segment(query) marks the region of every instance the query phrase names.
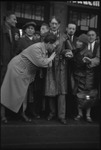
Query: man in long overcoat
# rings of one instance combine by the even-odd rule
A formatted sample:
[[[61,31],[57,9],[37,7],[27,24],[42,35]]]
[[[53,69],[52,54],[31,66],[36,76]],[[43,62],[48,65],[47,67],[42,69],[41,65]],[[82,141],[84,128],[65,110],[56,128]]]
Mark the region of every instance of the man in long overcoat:
[[[2,24],[1,31],[1,84],[2,84],[5,74],[7,70],[7,66],[11,59],[14,57],[15,53],[14,48],[15,50],[15,39],[16,29],[15,31],[17,21],[16,16],[14,12],[8,11],[5,16],[4,19],[3,26]],[[1,114],[2,118],[4,118],[6,111],[5,112],[5,107],[1,106]],[[5,121],[6,122],[7,122],[6,118]],[[18,33],[18,30],[17,31]]]
[[[45,82],[45,96],[48,96],[49,101],[50,111],[51,111],[48,117],[48,120],[51,120],[56,114],[55,104],[56,98],[57,96],[58,106],[58,117],[59,121],[63,124],[66,124],[65,114],[66,112],[66,101],[65,96],[67,93],[67,63],[64,56],[62,52],[64,49],[64,47],[65,35],[61,33],[60,32],[59,30],[60,22],[55,16],[51,18],[50,25],[50,32],[51,32],[57,36],[57,42],[59,42],[59,44],[55,50],[55,51],[57,54],[53,62],[52,63],[52,68],[48,68],[47,70]]]
[[[14,28],[16,28],[16,26],[17,20],[15,15],[14,12],[8,11],[10,12],[7,12],[6,16],[5,14],[3,25],[1,27],[1,70],[2,68],[1,75],[1,84],[2,82],[4,77],[7,69],[7,66],[10,60],[14,57],[14,54],[15,50],[14,52],[15,46],[15,32]]]

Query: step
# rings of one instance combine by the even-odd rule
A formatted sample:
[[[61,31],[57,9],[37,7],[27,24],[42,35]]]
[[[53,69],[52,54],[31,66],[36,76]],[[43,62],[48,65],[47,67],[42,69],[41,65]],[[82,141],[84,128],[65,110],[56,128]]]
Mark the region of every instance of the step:
[[[60,122],[54,120],[52,121],[48,121],[40,119],[41,120],[34,120],[30,123],[16,122],[18,121],[12,122],[11,122],[5,125],[3,123],[1,126],[1,144],[2,148],[99,148],[100,142],[100,128],[98,123],[94,123],[90,124],[86,122],[77,122],[73,120],[69,120],[67,124],[68,125],[63,125],[59,123]]]

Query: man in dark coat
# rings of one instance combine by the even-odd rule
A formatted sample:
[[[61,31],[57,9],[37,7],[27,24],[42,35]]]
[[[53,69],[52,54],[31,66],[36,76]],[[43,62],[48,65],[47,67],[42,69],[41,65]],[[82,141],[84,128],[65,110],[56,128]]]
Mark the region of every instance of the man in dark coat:
[[[15,51],[15,37],[16,29],[15,31],[17,21],[16,16],[14,12],[8,11],[10,12],[7,12],[4,18],[4,22],[1,28],[1,85],[2,83],[7,70],[7,66],[10,61],[14,56],[15,52],[14,49]],[[3,119],[2,122],[3,120],[6,124],[7,120],[5,116],[5,107],[1,106],[1,115]]]
[[[1,77],[1,84],[2,82],[7,69],[7,66],[10,60],[14,57],[15,41],[15,32],[14,28],[16,27],[17,20],[15,15],[14,12],[7,12],[7,13],[4,19],[4,22],[1,28],[1,62],[2,66]]]
[[[68,76],[67,83],[68,91],[68,95],[66,95],[68,100],[67,103],[67,112],[66,112],[68,117],[73,117],[75,113],[76,110],[75,107],[76,109],[75,104],[76,106],[75,102],[74,97],[72,93],[72,81],[73,83],[72,74],[72,67],[73,65],[71,60],[68,56],[67,60],[68,62]],[[76,26],[75,22],[69,22],[66,28],[66,31],[67,39],[65,43],[65,48],[68,49],[69,49],[73,51],[75,50],[77,38],[75,35],[76,30],[77,26]]]

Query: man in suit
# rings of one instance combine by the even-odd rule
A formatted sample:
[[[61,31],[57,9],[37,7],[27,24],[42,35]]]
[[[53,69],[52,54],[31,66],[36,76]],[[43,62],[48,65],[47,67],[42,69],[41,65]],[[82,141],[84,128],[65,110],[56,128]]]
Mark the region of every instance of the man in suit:
[[[66,28],[66,33],[68,37],[69,41],[70,39],[71,44],[73,44],[73,48],[75,49],[76,41],[77,39],[75,35],[76,29],[77,28],[75,23],[73,22],[69,22]]]
[[[15,44],[14,46],[15,42],[14,44],[15,40],[14,38],[15,34],[14,36],[15,33],[14,28],[16,28],[17,19],[14,13],[14,12],[9,11],[9,13],[8,11],[4,18],[4,22],[1,28],[1,51],[2,49],[1,54],[1,59],[2,67],[1,82],[2,82],[7,69],[7,66],[9,62],[12,58],[13,56],[14,58],[14,54]]]
[[[2,24],[1,31],[1,84],[2,84],[5,74],[7,70],[7,66],[11,59],[14,57],[15,53],[15,31],[17,20],[15,13],[11,11],[8,11],[5,16],[4,19],[3,26]],[[5,123],[7,123],[7,118],[5,116],[6,110],[5,112],[5,107],[1,106],[1,120]]]
[[[67,116],[69,117],[73,117],[73,114],[74,116],[76,110],[76,106],[72,92],[72,87],[74,83],[73,75],[72,75],[73,61],[72,63],[71,59],[68,58],[67,60],[68,62],[68,77],[67,82],[68,92],[69,90],[67,97],[68,101],[67,102]],[[69,22],[66,28],[66,31],[67,39],[65,43],[65,48],[68,49],[72,50],[73,51],[75,50],[76,46],[77,36],[76,38],[75,34],[77,27],[75,23],[76,22]]]

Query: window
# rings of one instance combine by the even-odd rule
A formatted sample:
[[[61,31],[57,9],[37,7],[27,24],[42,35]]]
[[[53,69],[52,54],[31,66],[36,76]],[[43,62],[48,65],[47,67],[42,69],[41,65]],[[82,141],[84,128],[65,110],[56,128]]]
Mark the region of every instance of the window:
[[[70,21],[76,22],[77,26],[79,26],[81,30],[85,30],[86,31],[90,28],[97,28],[98,16],[98,15],[91,13],[82,12],[76,11],[72,10],[74,11],[71,10],[69,13],[69,21],[72,22]]]
[[[27,19],[32,19],[42,21],[44,21],[44,6],[39,3],[25,3],[27,2],[23,3],[15,2],[13,4],[13,11],[15,11],[16,16],[19,17]]]

